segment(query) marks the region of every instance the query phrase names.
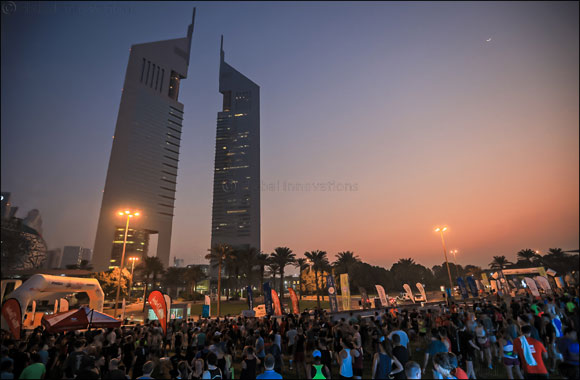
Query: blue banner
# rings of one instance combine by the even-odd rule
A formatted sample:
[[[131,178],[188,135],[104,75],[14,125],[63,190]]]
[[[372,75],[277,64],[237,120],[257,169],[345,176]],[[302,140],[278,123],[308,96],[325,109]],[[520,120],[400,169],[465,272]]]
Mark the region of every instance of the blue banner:
[[[460,289],[461,294],[464,299],[467,299],[469,296],[468,291],[466,285],[464,281],[461,277],[458,277],[457,280],[458,285]]]
[[[274,312],[273,307],[273,302],[272,298],[271,289],[269,282],[265,282],[263,285],[264,295],[264,299],[265,307],[267,315],[273,315]]]
[[[474,297],[478,297],[478,291],[477,286],[473,277],[471,276],[466,277],[466,278],[469,288],[470,291],[473,296]]]
[[[327,291],[328,289],[330,308],[331,312],[338,312],[338,304],[336,296],[336,290],[333,276],[328,274],[327,279]]]
[[[253,294],[251,286],[247,286],[247,292],[248,308],[249,310],[253,310],[254,306]]]
[[[202,305],[202,317],[205,318],[209,318],[210,316],[210,305]]]

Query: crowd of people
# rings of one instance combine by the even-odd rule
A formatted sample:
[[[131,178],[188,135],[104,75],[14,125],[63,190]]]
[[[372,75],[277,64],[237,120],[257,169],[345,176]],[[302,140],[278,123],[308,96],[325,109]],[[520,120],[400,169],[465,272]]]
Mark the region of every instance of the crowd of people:
[[[239,317],[171,321],[165,335],[157,321],[147,321],[143,324],[123,326],[117,329],[98,329],[52,334],[38,327],[20,341],[13,340],[7,331],[1,331],[1,379],[271,379],[294,378],[323,379],[338,378],[407,379],[462,379],[482,377],[532,379],[553,377],[579,379],[579,355],[577,331],[580,327],[578,288],[537,299],[527,296],[506,302],[501,298],[484,299],[468,304],[460,302],[421,307],[379,309],[371,316],[363,317],[351,315],[334,322],[329,314],[322,310],[278,317],[251,318]]]

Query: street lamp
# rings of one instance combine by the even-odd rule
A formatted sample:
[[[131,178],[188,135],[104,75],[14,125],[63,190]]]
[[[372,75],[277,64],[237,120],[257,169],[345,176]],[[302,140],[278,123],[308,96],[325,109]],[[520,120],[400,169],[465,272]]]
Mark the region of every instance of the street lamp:
[[[457,254],[458,250],[451,250],[450,253],[452,253],[454,257],[454,262],[456,266],[456,276],[459,277],[458,270],[458,266],[456,256],[456,252]]]
[[[114,318],[117,314],[118,305],[120,294],[121,283],[122,271],[124,263],[124,259],[125,255],[128,231],[129,227],[129,222],[131,218],[141,215],[139,212],[132,212],[128,210],[123,211],[119,211],[118,214],[120,216],[127,217],[126,224],[122,253],[121,261],[119,267],[119,276],[115,301],[114,310]]]
[[[443,234],[447,229],[447,227],[437,227],[434,232],[440,232],[445,259],[449,278],[450,289],[452,290],[453,289],[452,278],[450,272],[450,270],[447,256],[445,244]]]
[[[139,258],[137,257],[129,257],[128,260],[131,261],[132,265],[131,266],[131,272],[130,285],[128,290],[129,294],[129,299],[131,299],[131,294],[133,283],[133,276],[135,264],[135,262],[139,260]]]

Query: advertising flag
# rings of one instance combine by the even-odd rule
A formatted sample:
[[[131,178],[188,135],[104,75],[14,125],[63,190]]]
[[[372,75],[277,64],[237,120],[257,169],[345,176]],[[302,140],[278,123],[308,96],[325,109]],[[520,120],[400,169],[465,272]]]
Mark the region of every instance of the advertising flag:
[[[539,266],[538,271],[539,276],[543,276],[543,277],[547,276],[546,271],[544,267],[540,267]]]
[[[171,306],[172,300],[170,296],[166,294],[164,294],[164,298],[166,303],[166,308],[167,312],[166,315],[168,324],[170,320],[175,318],[173,317],[175,316],[171,316]]]
[[[473,297],[477,297],[478,295],[478,289],[475,281],[473,277],[474,276],[467,276],[466,278],[469,289]]]
[[[382,307],[386,307],[388,306],[388,302],[386,294],[383,286],[381,285],[375,285],[375,287],[379,296],[379,297]]]
[[[254,306],[253,293],[251,286],[247,286],[246,291],[247,289],[247,294],[248,308],[249,310],[253,310]]]
[[[267,315],[271,315],[274,313],[273,308],[273,304],[271,288],[269,282],[265,282],[263,285],[264,295],[264,301]]]
[[[21,336],[22,320],[22,313],[19,301],[15,298],[11,298],[6,300],[2,306],[1,313],[7,323],[12,334],[15,339],[19,340]]]
[[[148,301],[155,314],[156,315],[165,334],[167,333],[167,307],[165,297],[160,291],[156,290],[149,294]]]
[[[546,277],[542,276],[538,276],[534,277],[534,279],[539,286],[547,293],[551,293],[551,288],[549,283]]]
[[[343,307],[343,311],[350,310],[351,308],[351,300],[349,284],[349,279],[348,274],[341,274],[340,277],[341,287],[342,299]]]
[[[403,287],[407,295],[412,302],[415,303],[415,301],[413,293],[410,286],[408,284],[404,284]]]
[[[561,277],[556,277],[554,278],[558,287],[558,288],[563,289],[564,287],[564,282],[563,277],[559,276]]]
[[[338,312],[338,304],[336,296],[336,290],[333,276],[328,274],[327,279],[327,288],[329,296],[329,300],[331,312]]]
[[[273,289],[271,289],[271,294],[274,306],[274,314],[278,316],[281,316],[282,314],[281,306],[279,298],[277,292]]]
[[[293,312],[294,314],[298,314],[300,313],[299,308],[299,301],[296,293],[293,288],[288,288],[288,289],[292,303]]]
[[[361,296],[361,302],[363,306],[363,310],[364,308],[365,310],[370,302],[365,288],[363,287],[359,287],[359,291]]]
[[[490,286],[490,284],[488,280],[487,275],[484,273],[482,273],[481,276],[481,281],[484,286]]]
[[[533,296],[538,297],[540,297],[540,294],[538,290],[537,286],[535,282],[532,278],[526,277],[525,276],[524,280],[526,284],[530,290]]]
[[[421,295],[423,296],[424,302],[427,302],[427,299],[425,290],[422,284],[420,283],[416,283],[416,287],[417,287]]]
[[[460,289],[461,294],[464,299],[467,299],[469,296],[467,288],[464,281],[461,277],[458,277],[457,280],[458,285]]]

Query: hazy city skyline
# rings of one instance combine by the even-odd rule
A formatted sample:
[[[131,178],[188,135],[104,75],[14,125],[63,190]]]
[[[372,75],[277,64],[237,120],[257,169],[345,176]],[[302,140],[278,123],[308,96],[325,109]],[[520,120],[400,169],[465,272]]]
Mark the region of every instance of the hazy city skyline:
[[[223,98],[218,92],[219,38],[223,33],[231,63],[261,87],[262,250],[268,253],[278,246],[288,246],[298,254],[315,249],[326,250],[332,259],[338,251],[351,250],[367,262],[387,267],[406,256],[428,266],[442,263],[443,256],[435,225],[448,225],[447,247],[459,250],[458,263],[487,266],[493,255],[505,255],[512,260],[522,247],[546,252],[548,248],[577,249],[579,244],[578,2],[490,3],[193,3],[52,3],[54,7],[35,9],[17,1],[14,13],[2,13],[2,67],[1,190],[12,193],[12,202],[23,210],[38,209],[42,215],[44,236],[49,249],[73,245],[93,248],[99,212],[130,45],[182,36],[194,6],[198,7],[187,84],[181,87],[180,100],[185,106],[171,253],[189,263],[201,263],[210,245],[212,188],[216,114]]]

